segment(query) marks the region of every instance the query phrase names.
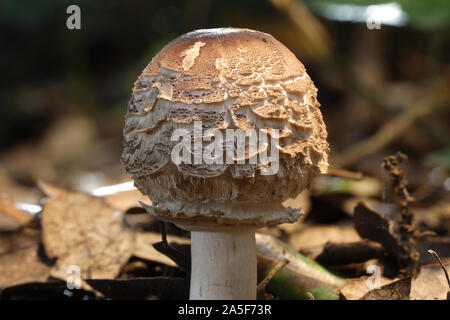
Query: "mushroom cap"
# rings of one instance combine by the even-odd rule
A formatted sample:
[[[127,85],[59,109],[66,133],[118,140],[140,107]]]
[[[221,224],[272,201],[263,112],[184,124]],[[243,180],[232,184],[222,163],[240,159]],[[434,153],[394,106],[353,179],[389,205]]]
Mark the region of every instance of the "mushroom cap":
[[[195,30],[174,40],[167,45],[155,56],[135,82],[125,121],[122,161],[140,191],[149,196],[154,204],[146,210],[160,219],[184,224],[215,225],[241,224],[259,226],[295,221],[299,218],[300,210],[283,207],[281,203],[290,197],[294,197],[309,185],[315,175],[327,172],[329,147],[326,140],[327,134],[317,99],[317,90],[302,64],[291,51],[269,34],[247,29],[229,28]],[[222,133],[225,139],[227,129],[262,132],[268,135],[267,143],[260,143],[256,149],[250,149],[247,143],[244,158],[233,157],[234,163],[175,163],[172,159],[172,152],[178,141],[171,141],[175,129],[186,129],[194,138],[196,121],[201,121],[203,141],[207,140],[208,130]],[[249,158],[271,150],[272,145],[279,155],[278,170],[273,174],[263,174],[270,164],[250,163]],[[205,152],[205,148],[210,142],[204,142],[199,151]]]

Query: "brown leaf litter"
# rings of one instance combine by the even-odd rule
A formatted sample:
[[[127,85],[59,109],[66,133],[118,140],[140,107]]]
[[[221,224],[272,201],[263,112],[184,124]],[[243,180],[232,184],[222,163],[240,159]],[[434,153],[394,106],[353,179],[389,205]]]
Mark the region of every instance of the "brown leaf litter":
[[[42,188],[49,196],[46,200],[42,214],[42,238],[47,256],[51,258],[58,258],[51,271],[51,276],[65,280],[68,275],[68,268],[74,264],[80,268],[82,278],[114,278],[119,274],[121,269],[132,255],[134,246],[134,232],[124,224],[124,213],[111,207],[102,199],[86,194],[75,192],[70,192],[47,185],[41,183]]]

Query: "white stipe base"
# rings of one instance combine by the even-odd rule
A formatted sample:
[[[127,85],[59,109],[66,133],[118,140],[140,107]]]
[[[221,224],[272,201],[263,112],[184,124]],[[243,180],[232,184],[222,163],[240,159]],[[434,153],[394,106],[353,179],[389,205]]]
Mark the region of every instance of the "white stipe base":
[[[198,231],[191,231],[191,273],[190,296],[191,300],[256,300],[257,272],[256,246],[255,239],[255,230],[251,228],[247,230],[240,229],[235,231],[214,231],[210,232]]]

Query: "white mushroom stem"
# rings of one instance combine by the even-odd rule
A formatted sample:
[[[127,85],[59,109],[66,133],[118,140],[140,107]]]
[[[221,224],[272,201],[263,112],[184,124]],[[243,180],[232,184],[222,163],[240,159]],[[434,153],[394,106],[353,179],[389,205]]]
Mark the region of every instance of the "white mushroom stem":
[[[257,265],[255,235],[255,229],[241,229],[230,231],[226,230],[214,231],[191,231],[191,272],[190,295],[191,300],[256,300],[257,272]]]

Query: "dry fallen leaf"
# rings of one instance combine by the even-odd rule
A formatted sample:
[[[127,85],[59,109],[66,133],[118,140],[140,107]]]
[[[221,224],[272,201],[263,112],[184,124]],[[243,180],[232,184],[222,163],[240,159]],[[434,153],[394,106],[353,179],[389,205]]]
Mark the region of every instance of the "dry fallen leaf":
[[[135,231],[143,231],[152,230],[157,220],[153,217],[151,216],[147,213],[138,213],[136,214],[126,214],[125,216],[125,220],[127,224],[128,225]]]
[[[0,277],[0,288],[3,288],[30,282],[45,282],[50,274],[51,267],[47,265],[39,258],[38,251],[38,244],[34,244],[6,253],[0,254],[0,264],[1,268]]]
[[[349,300],[358,300],[364,296],[364,295],[370,291],[370,287],[368,285],[368,281],[370,282],[373,280],[368,280],[370,276],[363,276],[359,278],[347,279],[344,285],[338,289],[338,291],[344,299]],[[384,277],[380,277],[380,286],[384,286],[391,283],[396,280],[389,279]]]
[[[13,200],[5,194],[0,194],[0,231],[16,231],[18,230],[27,224],[32,220],[32,216],[26,212],[17,208],[14,204]]]
[[[15,250],[27,247],[33,244],[38,244],[41,240],[41,234],[40,230],[29,228],[25,228],[19,232],[0,232],[0,255],[4,253],[11,252]]]
[[[141,193],[136,189],[124,190],[115,191],[110,193],[104,194],[98,194],[99,190],[98,190],[94,190],[90,194],[97,196],[105,200],[107,204],[114,208],[118,210],[125,211],[135,207],[142,208],[140,202],[143,202],[151,206],[151,202],[149,198]],[[62,195],[66,193],[66,190],[44,182],[38,181],[38,185],[43,192],[48,196]],[[119,185],[111,185],[100,188],[111,188]],[[143,207],[141,211],[145,211]]]
[[[417,262],[419,258],[419,253],[415,247],[415,242],[412,237],[411,232],[406,235],[396,230],[394,224],[394,220],[388,218],[376,211],[369,208],[361,201],[355,208],[354,218],[355,228],[359,235],[363,238],[371,240],[379,243],[385,248],[390,259],[389,263],[390,267],[404,274],[414,275],[417,268]],[[405,224],[400,230],[407,227]]]
[[[40,191],[36,188],[30,188],[22,185],[17,182],[13,177],[11,173],[3,164],[8,162],[3,158],[0,164],[0,194],[5,193],[16,201],[24,202],[29,203],[38,203],[38,202],[42,195]]]
[[[365,262],[369,260],[382,257],[385,251],[385,249],[378,243],[364,239],[356,242],[342,243],[327,242],[323,249],[319,251],[317,255],[313,257],[319,263],[330,266],[335,265],[344,265]]]
[[[378,289],[373,289],[365,294],[360,300],[409,300],[410,296],[411,286],[411,279],[409,276],[408,278],[404,278],[400,280],[395,281],[385,285]]]
[[[294,250],[301,251],[311,248],[323,247],[328,242],[333,242],[346,243],[359,241],[361,239],[355,230],[352,225],[308,225],[304,224],[302,229],[290,236],[289,244]]]
[[[436,264],[437,265],[428,265],[422,266],[419,273],[415,279],[413,279],[411,289],[411,299],[416,300],[446,300],[449,289],[445,275],[440,265]],[[447,270],[450,266],[450,261],[442,261]]]
[[[142,207],[139,202],[144,202],[151,205],[151,202],[147,196],[145,196],[136,189],[134,190],[129,190],[115,193],[110,195],[106,195],[104,198],[110,206],[119,210],[126,211],[132,208],[138,207]],[[144,211],[144,209],[141,210]]]
[[[44,192],[51,195],[46,201],[42,214],[42,232],[45,251],[50,258],[59,258],[52,270],[52,276],[63,279],[67,279],[69,266],[74,265],[81,267],[81,278],[113,278],[118,275],[122,267],[131,256],[134,249],[134,232],[124,224],[124,213],[111,207],[102,199],[86,194],[67,191],[45,185]],[[53,192],[47,192],[50,188]]]
[[[161,241],[161,234],[152,232],[140,232],[136,234],[136,242],[134,251],[133,255],[139,258],[151,261],[162,263],[167,265],[176,267],[175,262],[167,256],[161,253],[154,248],[153,245],[154,244]],[[168,243],[175,242],[178,244],[190,244],[190,239],[184,238],[179,237],[171,235],[167,235],[167,239]]]

